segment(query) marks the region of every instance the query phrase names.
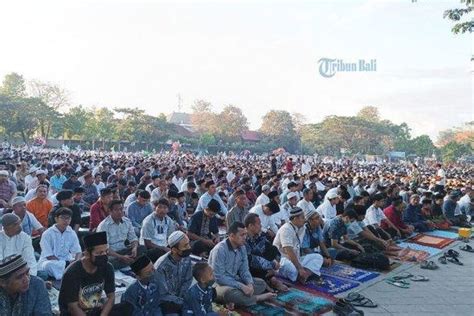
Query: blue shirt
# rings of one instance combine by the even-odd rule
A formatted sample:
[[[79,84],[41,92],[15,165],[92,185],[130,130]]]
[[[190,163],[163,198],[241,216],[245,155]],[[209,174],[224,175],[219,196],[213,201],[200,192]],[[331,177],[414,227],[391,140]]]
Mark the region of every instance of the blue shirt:
[[[129,207],[128,208],[128,216],[127,216],[131,221],[133,226],[139,228],[141,228],[143,220],[150,214],[151,214],[153,210],[151,205],[150,203],[146,203],[146,204],[142,206],[136,201],[132,203],[131,203]]]
[[[414,224],[422,221],[421,215],[421,205],[417,205],[415,206],[411,204],[409,204],[406,209],[403,213],[403,221],[408,224]]]
[[[217,313],[213,312],[212,307],[212,301],[214,297],[214,291],[212,287],[201,288],[198,283],[197,283],[190,287],[185,296],[184,301],[183,311],[183,315],[211,316],[218,315]]]
[[[121,303],[127,302],[133,306],[133,316],[161,316],[162,314],[161,309],[159,305],[158,290],[158,286],[151,280],[147,286],[142,285],[139,281],[136,281],[130,285],[122,296],[121,299]]]
[[[303,240],[301,246],[302,249],[306,249],[311,248],[311,249],[319,247],[319,242],[324,240],[322,231],[320,227],[319,227],[312,231],[306,226],[305,234],[303,238]]]
[[[4,315],[39,316],[48,316],[52,315],[51,305],[48,293],[45,287],[44,281],[35,276],[30,276],[29,287],[26,293],[21,293],[17,299],[12,303],[8,294],[0,287],[0,314]]]

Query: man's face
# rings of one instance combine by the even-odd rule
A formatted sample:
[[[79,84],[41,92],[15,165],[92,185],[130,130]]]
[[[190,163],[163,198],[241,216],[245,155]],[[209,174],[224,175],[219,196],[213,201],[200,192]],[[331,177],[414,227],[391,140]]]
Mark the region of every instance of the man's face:
[[[25,214],[27,209],[26,208],[26,202],[20,202],[18,203],[14,204],[12,208],[15,214],[21,217],[23,217]]]
[[[208,187],[208,192],[210,195],[214,195],[215,194],[217,190],[216,189],[216,185],[212,185]]]
[[[101,176],[99,175],[95,177],[95,183],[98,184],[101,182]]]
[[[256,217],[256,220],[254,224],[249,225],[248,229],[252,234],[256,235],[260,234],[261,230],[261,221],[259,217]]]
[[[313,199],[313,191],[309,191],[306,196],[306,199],[310,201],[311,200]]]
[[[321,224],[321,219],[319,214],[314,214],[308,221],[308,222],[312,228],[315,228],[320,226]]]
[[[8,279],[4,281],[2,280],[0,284],[2,288],[3,288],[9,293],[13,293],[18,294],[27,292],[29,288],[30,275],[29,273],[30,269],[26,266],[13,273]]]
[[[69,215],[64,214],[60,215],[55,217],[55,218],[57,226],[64,229],[68,226],[69,226],[71,221],[71,216]]]
[[[22,231],[21,225],[21,221],[19,219],[18,221],[10,225],[3,227],[4,230],[6,235],[10,237],[14,236],[18,234]]]
[[[74,201],[72,197],[68,199],[66,199],[61,201],[61,204],[66,207],[69,207],[73,205],[74,203]]]
[[[238,207],[239,206],[241,208],[246,206],[247,204],[247,198],[245,194],[243,194],[239,195],[236,199],[236,203]]]
[[[158,204],[155,208],[155,212],[156,216],[160,218],[164,218],[167,214],[168,212],[168,208],[167,206],[162,204]]]
[[[118,221],[122,219],[123,215],[123,205],[121,204],[115,204],[111,210],[111,212],[110,214],[113,220]]]
[[[292,221],[295,226],[299,228],[303,227],[305,222],[305,219],[303,214],[300,215],[295,217],[294,217]]]
[[[155,271],[152,263],[150,263],[139,272],[138,276],[140,280],[150,280],[153,276]]]
[[[41,199],[45,199],[47,196],[47,188],[43,186],[39,186],[41,187],[38,187],[36,193],[37,193],[37,197]]]
[[[239,228],[237,233],[235,234],[231,234],[229,235],[229,239],[236,245],[239,247],[243,246],[245,243],[247,235],[246,229],[244,228]]]
[[[288,200],[290,205],[295,206],[297,203],[297,199],[296,197],[292,197],[292,198]]]
[[[83,193],[75,193],[73,197],[74,200],[80,201],[82,199],[83,195]]]
[[[7,181],[8,179],[8,177],[4,175],[0,175],[0,183],[3,183]]]
[[[415,197],[410,199],[410,203],[413,205],[418,205],[420,201],[420,198],[419,197]]]
[[[145,204],[149,203],[150,199],[146,199],[140,196],[138,196],[137,200],[138,204],[140,204],[142,206],[147,205]]]
[[[211,218],[215,216],[216,214],[217,213],[208,208],[207,208],[205,209],[204,210],[204,214],[209,218]]]
[[[108,194],[106,195],[102,197],[101,197],[103,204],[104,204],[108,205],[113,199],[113,194]]]

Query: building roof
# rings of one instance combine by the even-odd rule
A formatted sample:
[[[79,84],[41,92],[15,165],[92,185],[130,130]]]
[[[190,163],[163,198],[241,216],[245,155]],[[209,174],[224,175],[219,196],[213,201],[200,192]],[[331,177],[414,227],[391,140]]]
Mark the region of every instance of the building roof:
[[[170,123],[177,124],[192,125],[191,116],[191,114],[183,112],[172,112],[171,114],[167,115],[167,121]]]
[[[257,142],[262,140],[262,135],[260,132],[247,130],[247,131],[242,132],[241,135],[242,140],[247,141],[253,141]]]

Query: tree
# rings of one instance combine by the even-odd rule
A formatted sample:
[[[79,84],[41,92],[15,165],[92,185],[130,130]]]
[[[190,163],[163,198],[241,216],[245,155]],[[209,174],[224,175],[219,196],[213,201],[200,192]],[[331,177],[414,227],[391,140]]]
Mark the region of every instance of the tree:
[[[41,101],[37,99],[31,98],[10,97],[0,94],[0,107],[2,110],[2,114],[0,117],[0,124],[3,128],[5,132],[9,137],[20,136],[23,140],[25,144],[29,144],[29,141],[33,135],[39,124],[35,114],[37,111],[38,105]]]
[[[377,107],[371,106],[367,106],[363,108],[357,113],[357,117],[364,119],[368,121],[375,122],[380,121],[380,117],[379,112]]]
[[[13,73],[7,74],[4,78],[3,84],[0,89],[0,93],[11,98],[23,98],[27,96],[25,82],[24,77],[14,72]]]
[[[421,135],[411,140],[411,146],[410,150],[408,150],[409,153],[413,153],[421,157],[428,157],[432,155],[436,149],[432,141],[428,135]]]
[[[217,115],[218,133],[223,139],[229,141],[236,140],[240,139],[242,132],[248,129],[248,122],[241,109],[235,106],[231,105],[227,105],[222,112]]]
[[[443,161],[444,162],[453,162],[464,155],[471,154],[472,152],[471,148],[468,145],[464,144],[460,144],[453,141],[447,144],[441,148],[441,153]]]
[[[289,151],[293,151],[298,148],[298,136],[296,133],[295,128],[292,117],[289,112],[285,111],[271,110],[264,115],[260,129],[260,131],[267,139],[271,139],[280,144],[284,147]]]
[[[446,10],[443,15],[443,18],[446,18],[457,23],[452,27],[451,31],[455,34],[463,33],[468,32],[472,32],[474,29],[474,21],[470,16],[469,18],[469,13],[473,11],[473,0],[461,0],[461,4],[465,5],[465,8],[459,8]],[[463,17],[467,17],[466,21],[462,21]]]
[[[210,102],[203,100],[196,100],[192,107],[193,112],[191,118],[192,123],[195,127],[196,131],[201,132],[207,132],[213,134],[217,134],[215,133],[219,131],[216,125],[216,114],[212,110],[212,105]]]
[[[64,116],[63,120],[64,124],[64,131],[68,139],[72,139],[77,136],[79,139],[83,139],[86,134],[86,129],[89,124],[88,121],[92,119],[94,114],[90,111],[87,110],[80,105],[79,106],[71,107],[68,111]]]

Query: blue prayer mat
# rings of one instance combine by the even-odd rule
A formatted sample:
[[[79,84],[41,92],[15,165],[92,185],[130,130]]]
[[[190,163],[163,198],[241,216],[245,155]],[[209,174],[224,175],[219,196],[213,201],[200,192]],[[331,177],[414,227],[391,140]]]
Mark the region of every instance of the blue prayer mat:
[[[310,281],[303,285],[297,285],[300,289],[308,288],[309,291],[314,290],[333,295],[336,295],[354,288],[361,284],[358,282],[329,275],[322,275],[322,284],[315,284]],[[294,283],[287,279],[279,277],[284,283],[294,286]]]
[[[402,242],[397,245],[403,248],[405,248],[410,247],[411,249],[425,251],[429,253],[431,258],[433,256],[434,256],[442,252],[442,249],[439,249],[431,247],[421,245],[414,243],[413,243]]]
[[[423,234],[438,237],[453,239],[457,239],[459,237],[458,233],[448,231],[440,230],[433,230],[435,231],[426,232]]]
[[[335,276],[355,281],[360,282],[365,282],[373,279],[379,276],[379,273],[367,271],[342,264],[337,263],[329,267],[325,267],[321,268],[321,273],[326,276],[327,275]]]

